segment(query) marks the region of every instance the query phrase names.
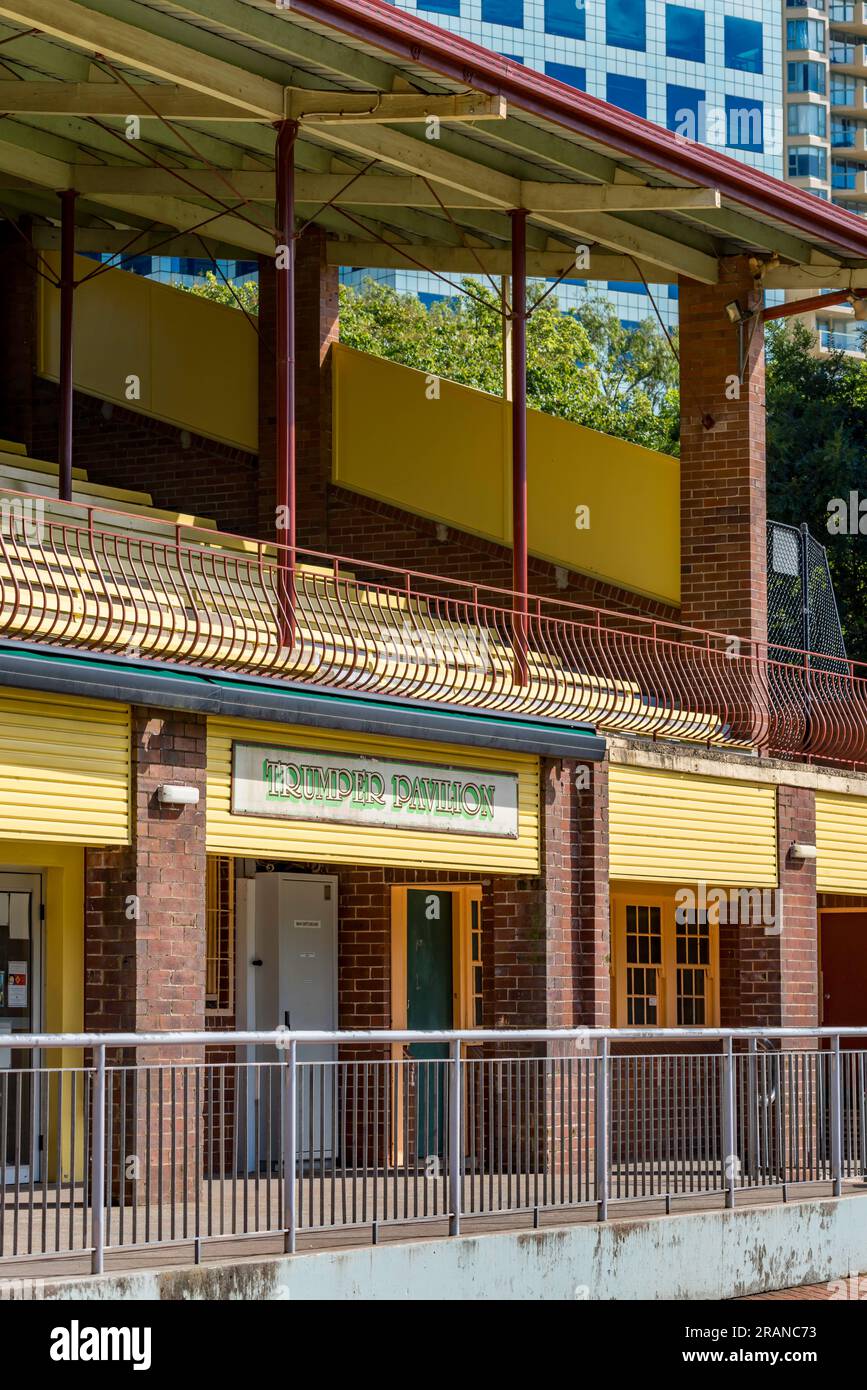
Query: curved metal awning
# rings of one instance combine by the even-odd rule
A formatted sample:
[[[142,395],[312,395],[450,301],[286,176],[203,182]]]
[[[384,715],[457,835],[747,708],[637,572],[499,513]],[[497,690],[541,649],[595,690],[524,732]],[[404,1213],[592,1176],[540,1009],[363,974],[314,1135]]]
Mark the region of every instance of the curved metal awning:
[[[720,258],[743,253],[755,255],[767,288],[855,288],[867,273],[867,222],[704,145],[695,144],[376,0],[292,0],[289,8],[258,0],[0,0],[0,204],[0,216],[31,215],[36,246],[49,248],[57,242],[57,192],[76,189],[79,250],[183,254],[272,255],[274,246],[274,124],[289,116],[301,124],[296,151],[299,219],[324,227],[333,264],[428,269],[444,274],[510,272],[511,208],[528,210],[528,272],[535,275],[672,282],[682,275],[711,284],[718,280]]]

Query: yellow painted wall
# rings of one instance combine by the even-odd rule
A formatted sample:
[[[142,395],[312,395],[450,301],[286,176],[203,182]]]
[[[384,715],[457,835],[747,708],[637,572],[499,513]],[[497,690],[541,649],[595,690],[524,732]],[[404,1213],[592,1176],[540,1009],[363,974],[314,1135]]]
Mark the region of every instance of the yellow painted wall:
[[[498,751],[494,754],[478,748],[464,749],[421,741],[393,739],[253,722],[213,718],[208,721],[207,817],[207,850],[211,853],[338,863],[381,865],[533,875],[539,872],[539,760],[533,756]],[[231,814],[231,741],[265,741],[283,746],[391,757],[455,767],[475,767],[519,774],[519,833],[518,840],[351,825],[295,822],[285,819]]]
[[[91,845],[128,843],[130,831],[130,733],[129,706],[38,692],[4,689],[0,691],[0,840],[32,840]]]
[[[428,400],[426,374],[340,345],[334,349],[334,479],[343,486],[504,544],[511,544],[510,406],[498,397],[442,380],[439,400]],[[528,415],[529,545],[534,555],[611,583],[676,604],[680,602],[679,460],[532,410]],[[576,507],[590,507],[590,529],[576,530]]]
[[[74,375],[77,390],[254,453],[258,446],[258,340],[253,329],[241,311],[195,298],[174,288],[119,269],[102,273],[77,289],[75,302]],[[59,293],[46,279],[39,279],[38,372],[56,382],[59,375]],[[127,399],[127,377],[137,375],[142,385],[139,401]],[[76,274],[80,280],[94,271],[95,262],[77,257]],[[59,255],[50,252],[46,258],[56,272],[59,266]]]
[[[0,842],[0,872],[42,872],[45,910],[42,958],[42,1015],[40,1032],[82,1032],[84,1024],[84,847],[31,841]],[[80,1077],[77,1081],[74,1174],[72,1148],[72,1085],[69,1072],[64,1082],[60,1150],[61,1177],[82,1179],[84,1171],[83,1086]],[[50,1182],[57,1177],[56,1082],[52,1079],[48,1102],[45,1156]],[[47,1067],[81,1068],[83,1059],[80,1049],[46,1050],[42,1060]]]
[[[867,798],[833,793],[816,792],[817,891],[858,895],[867,894]]]
[[[609,783],[610,879],[689,884],[703,881],[710,886],[772,887],[777,885],[776,787],[772,786],[616,764],[611,765]]]

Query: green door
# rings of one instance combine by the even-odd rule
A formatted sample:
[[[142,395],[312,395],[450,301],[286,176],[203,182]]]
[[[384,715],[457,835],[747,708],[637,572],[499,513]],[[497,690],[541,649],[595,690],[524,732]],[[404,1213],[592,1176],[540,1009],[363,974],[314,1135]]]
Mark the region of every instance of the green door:
[[[453,1025],[453,900],[451,892],[423,890],[407,891],[407,1025],[409,1029],[430,1030],[450,1029]],[[442,1156],[444,1152],[444,1129],[447,1044],[416,1044],[409,1047],[410,1056],[417,1061],[416,1151],[419,1157]]]

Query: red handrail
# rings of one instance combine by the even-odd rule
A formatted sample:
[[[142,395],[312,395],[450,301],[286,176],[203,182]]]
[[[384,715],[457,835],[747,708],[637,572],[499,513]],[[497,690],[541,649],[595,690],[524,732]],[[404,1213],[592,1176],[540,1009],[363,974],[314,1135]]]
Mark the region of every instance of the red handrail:
[[[228,671],[271,674],[320,685],[576,721],[612,730],[764,750],[779,755],[867,766],[867,678],[850,662],[776,647],[770,657],[767,643],[745,642],[650,615],[601,609],[559,598],[536,597],[528,613],[508,590],[315,551],[296,549],[295,640],[290,650],[280,643],[286,625],[278,576],[285,547],[203,528],[161,525],[144,514],[0,489],[0,636],[140,656]],[[516,684],[511,659],[514,624],[519,616],[527,631],[528,682]],[[203,539],[184,540],[183,530]]]

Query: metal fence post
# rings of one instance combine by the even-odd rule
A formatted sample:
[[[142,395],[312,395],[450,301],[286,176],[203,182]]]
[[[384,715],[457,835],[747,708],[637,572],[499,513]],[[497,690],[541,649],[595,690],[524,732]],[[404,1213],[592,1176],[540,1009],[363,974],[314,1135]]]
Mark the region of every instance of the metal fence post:
[[[460,1235],[462,1195],[462,1060],[460,1039],[452,1042],[451,1084],[449,1114],[449,1189],[451,1213],[449,1235],[454,1236]]]
[[[831,1160],[834,1196],[839,1197],[842,1193],[843,1163],[842,1140],[843,1135],[842,1124],[842,1086],[841,1039],[839,1033],[834,1036],[830,1061],[831,1071],[831,1113],[830,1117],[831,1129]]]
[[[752,1185],[757,1184],[759,1172],[759,1156],[758,1152],[759,1142],[758,1105],[758,1040],[752,1036],[748,1041],[748,1136],[747,1175]]]
[[[734,1208],[736,1189],[736,1159],[735,1146],[736,1138],[735,1115],[735,1063],[733,1047],[733,1040],[730,1035],[725,1042],[722,1102],[723,1107],[722,1124],[726,1187],[726,1208]]]
[[[297,1042],[294,1038],[289,1041],[287,1061],[284,1070],[283,1149],[284,1153],[284,1253],[292,1254],[296,1253],[297,1220],[296,1181],[297,1157]]]
[[[106,1156],[105,1149],[106,1119],[106,1044],[98,1044],[95,1049],[95,1084],[93,1100],[92,1139],[92,1185],[91,1198],[92,1274],[102,1274],[104,1267],[104,1232]]]
[[[602,1039],[601,1052],[597,1053],[595,1109],[595,1144],[597,1217],[600,1222],[608,1218],[610,1152],[609,1115],[610,1093],[610,1044],[607,1036]]]

